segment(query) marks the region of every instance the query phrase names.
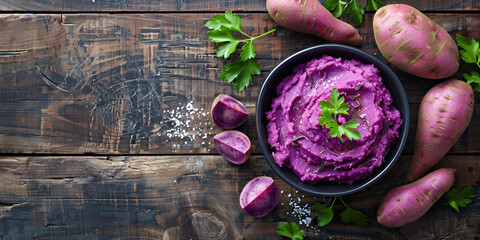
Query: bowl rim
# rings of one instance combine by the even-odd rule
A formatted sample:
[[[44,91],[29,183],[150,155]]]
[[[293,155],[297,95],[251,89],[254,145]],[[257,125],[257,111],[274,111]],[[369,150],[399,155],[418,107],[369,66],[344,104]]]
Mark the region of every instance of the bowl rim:
[[[408,100],[405,90],[400,80],[393,70],[376,57],[357,48],[345,45],[332,43],[318,45],[301,50],[291,55],[277,65],[269,74],[262,85],[257,99],[256,108],[256,117],[255,115],[257,136],[264,156],[270,166],[278,176],[290,185],[296,189],[304,192],[321,196],[340,196],[352,194],[367,188],[376,182],[385,175],[391,169],[398,159],[404,149],[410,125],[410,112]],[[321,49],[330,50],[332,49],[350,52],[369,60],[368,64],[372,64],[380,70],[380,74],[384,76],[388,76],[390,82],[396,86],[401,86],[396,90],[404,101],[400,101],[397,105],[401,105],[404,111],[401,115],[402,120],[402,124],[399,130],[399,137],[394,145],[398,144],[398,150],[391,156],[388,152],[392,160],[383,164],[378,169],[384,166],[382,170],[376,174],[374,171],[370,177],[359,181],[365,181],[360,186],[350,188],[352,189],[335,192],[325,192],[313,190],[304,186],[314,186],[321,183],[313,184],[302,182],[296,173],[291,170],[284,167],[279,167],[273,158],[271,148],[262,140],[266,139],[266,124],[262,130],[262,116],[268,109],[263,110],[262,102],[267,90],[267,87],[275,74],[280,69],[285,65],[288,65],[291,60],[302,55],[307,55],[311,52]],[[293,180],[287,176],[282,169],[286,169],[294,173],[297,178]],[[299,63],[311,61],[308,59]],[[318,58],[322,56],[327,54],[320,54]],[[273,98],[278,97],[275,93]],[[356,59],[352,57],[347,59]],[[363,63],[365,61],[357,60]],[[284,80],[285,76],[279,82]]]

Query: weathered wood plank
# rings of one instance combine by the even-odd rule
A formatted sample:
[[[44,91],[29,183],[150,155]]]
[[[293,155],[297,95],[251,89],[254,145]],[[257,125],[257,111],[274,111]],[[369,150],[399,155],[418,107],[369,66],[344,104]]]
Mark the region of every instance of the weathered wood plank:
[[[247,0],[184,0],[132,0],[128,1],[122,0],[97,0],[79,1],[57,0],[5,0],[0,3],[0,11],[56,11],[69,12],[88,11],[97,12],[102,11],[106,12],[127,11],[161,12],[182,11],[223,11],[227,10],[240,11],[266,11],[265,1]],[[411,5],[422,11],[448,11],[467,10],[465,11],[478,10],[480,7],[480,3],[476,0],[459,0],[437,1],[421,1],[407,0],[400,3]],[[400,2],[391,0],[382,1],[387,4],[395,4]],[[363,6],[365,6],[365,0],[357,1]],[[327,0],[319,0],[323,3]]]
[[[261,85],[268,74],[280,61],[299,50],[326,42],[318,38],[278,27],[265,13],[241,14],[244,21],[244,29],[254,35],[278,28],[274,35],[258,39],[254,42],[262,72],[245,92],[235,93],[234,86],[216,79],[226,61],[214,56],[218,46],[210,42],[206,36],[207,30],[202,24],[214,14],[119,14],[103,15],[99,14],[71,15],[0,15],[0,53],[0,153],[108,154],[135,153],[160,154],[209,153],[215,150],[211,138],[221,130],[212,125],[209,114],[211,102],[220,93],[230,94],[244,102],[251,113],[246,124],[240,127],[253,141],[253,153],[260,153],[255,127],[255,103]],[[439,81],[421,79],[404,73],[394,68],[406,88],[412,110],[412,125],[405,152],[412,153],[418,106],[425,92]],[[473,14],[429,14],[452,35],[459,33],[480,39],[480,16]],[[477,99],[472,124],[452,150],[456,153],[479,152],[478,141],[480,137],[480,107]],[[361,49],[382,59],[373,39],[371,26],[372,18],[370,13],[359,30],[366,42]],[[475,68],[472,64],[462,64],[460,71],[454,76],[461,79],[461,74]]]
[[[376,223],[376,209],[381,199],[389,189],[401,184],[412,156],[402,156],[387,176],[369,188],[344,198],[352,208],[360,210],[368,216],[369,226],[364,228],[341,222],[338,215],[328,227],[317,227],[314,220],[308,225],[308,207],[322,199],[313,195],[297,192],[274,174],[262,156],[254,155],[244,165],[236,166],[217,156],[137,156],[99,157],[77,156],[55,157],[0,157],[0,239],[42,238],[46,239],[103,238],[182,239],[276,239],[276,222],[281,221],[294,221],[300,224],[310,238],[319,237],[342,239],[399,239],[457,239],[461,236],[466,239],[480,238],[479,222],[480,218],[479,190],[480,186],[480,155],[448,155],[436,167],[453,167],[458,169],[455,186],[476,186],[477,192],[473,203],[459,213],[443,205],[446,199],[442,197],[426,215],[414,223],[395,229],[386,228]],[[282,193],[279,205],[265,217],[257,219],[244,215],[238,203],[238,197],[244,185],[251,179],[261,175],[273,176]],[[334,208],[337,214],[344,209],[338,204]]]

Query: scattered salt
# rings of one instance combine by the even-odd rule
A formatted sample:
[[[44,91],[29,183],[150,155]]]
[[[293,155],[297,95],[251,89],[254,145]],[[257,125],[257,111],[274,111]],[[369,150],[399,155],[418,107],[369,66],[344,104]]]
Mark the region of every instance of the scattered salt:
[[[172,142],[180,140],[186,145],[190,142],[196,142],[198,138],[205,139],[209,138],[209,134],[204,132],[209,129],[208,128],[210,121],[206,117],[209,113],[205,113],[203,108],[197,108],[193,105],[193,101],[189,101],[186,105],[179,104],[176,108],[163,110],[162,113],[163,119],[161,123],[161,129],[157,135],[160,136],[166,136],[169,140],[166,142]],[[181,149],[181,144],[173,144],[174,149],[175,148]],[[213,130],[212,126],[209,130]],[[193,121],[198,120],[200,121]],[[171,140],[176,139],[178,140]]]
[[[288,205],[291,207],[291,211],[287,212],[287,215],[289,215],[297,219],[298,219],[298,224],[301,225],[310,226],[312,221],[311,210],[308,203],[303,205],[300,204],[301,200],[303,200],[299,197],[296,197],[296,199],[290,194],[288,194],[289,201]],[[301,198],[304,198],[303,194]],[[295,192],[298,193],[298,191]]]

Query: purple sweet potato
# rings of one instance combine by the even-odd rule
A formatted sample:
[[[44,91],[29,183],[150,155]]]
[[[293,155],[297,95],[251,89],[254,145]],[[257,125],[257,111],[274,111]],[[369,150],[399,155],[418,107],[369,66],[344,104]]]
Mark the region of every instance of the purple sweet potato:
[[[250,216],[257,217],[262,217],[269,213],[277,204],[279,200],[279,191],[273,179],[269,177],[265,176],[261,176],[253,179],[246,184],[241,193],[239,199],[240,205],[246,214]]]
[[[374,37],[377,45],[381,53],[391,64],[408,73],[420,77],[432,79],[440,79],[449,77],[456,73],[459,67],[459,52],[456,44],[452,37],[441,27],[432,20],[416,9],[410,6],[402,4],[390,4],[378,9],[374,16],[373,23]]]
[[[212,105],[211,112],[212,120],[218,127],[226,129],[232,129],[238,127],[246,121],[248,116],[248,112],[245,106],[239,101],[230,96],[224,94],[220,94],[220,95],[216,97]]]
[[[330,42],[346,44],[354,46],[359,46],[363,44],[363,39],[355,28],[351,25],[336,18],[317,0],[267,0],[266,3],[267,9],[272,19],[280,25],[291,30],[314,35],[322,38]]]
[[[381,224],[388,227],[399,227],[407,223],[415,221],[425,214],[437,200],[451,188],[454,182],[454,174],[457,170],[450,168],[441,168],[412,183],[395,188],[386,194],[379,206],[377,213],[377,221]]]
[[[235,130],[227,130],[229,131],[224,131],[214,136],[214,141],[217,151],[229,161],[235,164],[241,164],[245,162],[248,158],[250,154],[251,143],[249,139],[246,135],[239,131]]]
[[[458,140],[469,124],[471,120],[474,106],[474,97],[472,87],[463,81],[453,79],[438,84],[428,91],[421,102],[418,114],[418,121],[415,140],[413,158],[410,168],[407,174],[407,182],[413,181],[421,177],[438,162],[443,158],[450,149]]]

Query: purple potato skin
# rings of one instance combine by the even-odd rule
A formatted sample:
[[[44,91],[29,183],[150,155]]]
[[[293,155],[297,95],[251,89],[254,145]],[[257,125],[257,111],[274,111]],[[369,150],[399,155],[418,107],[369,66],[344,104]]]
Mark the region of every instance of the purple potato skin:
[[[239,202],[240,200],[240,205],[245,213],[250,216],[259,218],[264,216],[273,210],[278,203],[279,199],[279,191],[277,186],[272,178],[265,176],[260,176],[262,177],[257,177],[248,182],[243,189],[240,195]]]
[[[412,182],[422,177],[440,161],[460,138],[470,124],[474,110],[474,105],[475,101],[472,87],[464,81],[455,79],[451,79],[442,82],[434,86],[424,95],[418,113],[418,118],[412,162],[407,173],[406,178],[406,182]]]
[[[244,163],[248,159],[250,155],[251,143],[248,137],[243,133],[239,131],[235,130],[228,130],[220,133],[214,136],[214,141],[217,151],[229,161],[236,165]]]
[[[241,102],[230,96],[225,94],[219,94],[215,99],[212,104],[211,112],[211,116],[214,123],[219,127],[225,129],[233,129],[245,123],[248,117],[248,111],[245,106]]]
[[[402,4],[390,4],[382,7],[376,11],[373,20],[373,28],[375,41],[382,55],[393,65],[410,74],[424,78],[433,79],[441,79],[449,77],[455,74],[459,68],[459,52],[455,41],[446,30],[418,10],[408,5]]]

